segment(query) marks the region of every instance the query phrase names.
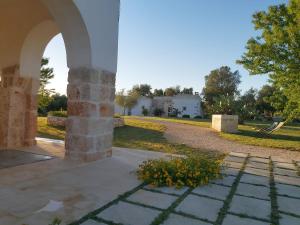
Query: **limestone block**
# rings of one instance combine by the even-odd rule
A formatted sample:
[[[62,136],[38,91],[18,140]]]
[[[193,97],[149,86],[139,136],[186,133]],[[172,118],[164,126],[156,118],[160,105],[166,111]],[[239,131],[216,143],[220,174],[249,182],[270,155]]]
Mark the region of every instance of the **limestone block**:
[[[212,118],[212,128],[220,132],[231,133],[236,133],[238,132],[237,127],[238,129],[238,116],[236,115],[213,115]]]
[[[50,116],[48,116],[47,119],[47,124],[53,126],[60,126],[64,127],[66,124],[66,119],[68,118],[64,117]]]

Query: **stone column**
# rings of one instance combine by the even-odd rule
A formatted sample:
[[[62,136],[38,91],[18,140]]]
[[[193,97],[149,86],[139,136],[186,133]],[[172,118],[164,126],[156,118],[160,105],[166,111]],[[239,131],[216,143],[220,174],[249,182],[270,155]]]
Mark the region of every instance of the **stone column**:
[[[36,143],[35,139],[37,123],[37,98],[33,91],[39,83],[39,81],[29,78],[21,77],[18,73],[18,66],[14,66],[3,69],[2,72],[0,86],[0,148],[16,148],[35,145]]]
[[[115,74],[102,70],[86,68],[79,68],[75,69],[70,69],[68,79],[69,82],[67,91],[68,95],[68,118],[66,124],[66,158],[68,159],[86,161],[92,161],[111,156],[112,152],[113,126],[114,101],[115,93]]]

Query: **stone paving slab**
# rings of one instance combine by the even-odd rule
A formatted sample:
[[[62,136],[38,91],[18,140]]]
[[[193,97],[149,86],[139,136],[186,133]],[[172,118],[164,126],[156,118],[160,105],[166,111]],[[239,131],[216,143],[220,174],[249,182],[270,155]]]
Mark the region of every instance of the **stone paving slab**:
[[[277,167],[277,168],[274,169],[274,173],[280,175],[290,176],[299,177],[296,170],[284,169],[282,169]]]
[[[287,163],[277,162],[279,163],[275,162],[274,164],[276,168],[280,168],[285,169],[295,170],[296,168],[294,164],[292,163]]]
[[[243,165],[243,163],[236,162],[232,162],[228,161],[223,163],[225,164],[225,166],[233,168],[241,169]]]
[[[250,157],[249,160],[249,162],[259,162],[267,164],[269,164],[269,159],[268,158],[256,157]]]
[[[271,202],[269,201],[261,200],[247,197],[239,196],[234,196],[229,211],[234,213],[246,215],[253,217],[264,219],[270,219],[271,207]]]
[[[253,174],[258,176],[269,177],[270,174],[269,170],[260,169],[248,167],[249,168],[245,168],[244,172],[249,174]]]
[[[239,174],[240,170],[241,169],[233,168],[224,168],[221,172],[221,173],[226,175],[237,176]]]
[[[270,189],[266,187],[252,185],[250,184],[239,183],[238,187],[237,188],[236,193],[239,194],[244,195],[250,197],[262,198],[263,199],[270,200],[269,193],[270,193]]]
[[[258,220],[248,218],[244,218],[229,214],[227,214],[222,224],[223,225],[270,225],[270,223],[263,222]]]
[[[235,176],[225,176],[221,179],[217,179],[212,181],[212,183],[217,184],[223,185],[232,186],[232,185],[234,182],[236,178]]]
[[[189,188],[185,187],[178,189],[174,187],[155,187],[148,185],[143,189],[154,190],[168,194],[172,194],[181,195],[188,190],[188,189]]]
[[[162,225],[210,225],[212,224],[208,223],[198,220],[185,217],[180,215],[174,214],[170,214],[170,216],[168,218]]]
[[[160,213],[160,211],[139,206],[136,205],[123,202],[119,202],[119,203],[108,208],[99,214],[97,216],[104,219],[109,221],[113,221],[114,223],[118,223],[134,225],[149,225]]]
[[[276,184],[277,192],[278,194],[291,196],[292,197],[300,198],[300,187],[295,186],[291,185],[280,184]]]
[[[227,162],[225,163],[229,162],[244,163],[245,159],[244,157],[239,157],[228,155],[230,156],[226,156],[224,160],[224,162]]]
[[[280,225],[299,225],[300,223],[300,218],[299,218],[292,216],[284,214],[280,214],[280,218],[279,221]]]
[[[259,176],[248,174],[243,174],[241,178],[240,182],[251,183],[251,184],[264,185],[268,187],[269,187],[269,178],[267,177]]]
[[[141,203],[145,205],[152,206],[162,209],[167,209],[177,198],[177,197],[165,194],[158,193],[144,190],[139,190],[127,198],[129,200],[134,202]]]
[[[106,225],[106,224],[94,221],[95,220],[89,220],[85,222],[80,225]]]
[[[248,154],[237,152],[232,152],[228,154],[230,155],[229,156],[239,157],[241,158],[245,158],[249,155]]]
[[[177,206],[176,211],[179,212],[183,212],[197,217],[200,218],[206,219],[213,222],[216,221],[218,214],[219,210],[221,209],[223,205],[223,201],[215,200],[204,197],[201,197],[193,195],[189,195]]]
[[[229,193],[231,188],[219,185],[211,184],[208,185],[200,187],[194,189],[193,192],[194,193],[201,195],[203,195],[215,198],[222,200],[225,200]]]
[[[279,175],[276,175],[275,173],[274,178],[275,182],[278,183],[293,185],[295,185],[300,186],[300,178],[296,177],[291,177]]]
[[[280,212],[281,211],[295,214],[299,216],[300,216],[300,199],[289,198],[287,197],[277,196],[277,200]]]
[[[247,164],[246,168],[252,167],[255,168],[260,169],[269,170],[269,164],[258,162],[253,161],[248,163]]]

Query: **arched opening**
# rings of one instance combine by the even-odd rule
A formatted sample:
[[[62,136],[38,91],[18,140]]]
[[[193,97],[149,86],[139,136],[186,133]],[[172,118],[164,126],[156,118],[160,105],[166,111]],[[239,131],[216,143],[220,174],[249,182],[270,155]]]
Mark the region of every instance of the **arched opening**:
[[[94,160],[111,155],[112,123],[113,105],[117,52],[118,21],[119,15],[119,1],[92,1],[88,3],[81,1],[59,0],[6,0],[0,2],[0,46],[1,50],[0,57],[0,68],[1,72],[0,85],[0,148],[14,148],[35,145],[37,109],[37,93],[39,86],[39,80],[41,60],[45,48],[51,39],[60,32],[63,37],[66,49],[69,72],[68,79],[68,113],[66,143],[66,156],[71,159]]]

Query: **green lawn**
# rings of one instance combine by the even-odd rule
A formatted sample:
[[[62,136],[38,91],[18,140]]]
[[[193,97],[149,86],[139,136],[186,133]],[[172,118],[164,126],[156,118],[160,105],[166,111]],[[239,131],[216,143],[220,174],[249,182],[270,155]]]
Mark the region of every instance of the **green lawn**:
[[[38,117],[38,130],[37,135],[40,137],[54,139],[64,140],[65,136],[65,129],[64,127],[52,126],[48,126],[47,123],[47,118],[45,117]]]
[[[174,118],[156,117],[145,117],[129,116],[124,117],[127,118],[142,118],[152,120],[161,121],[172,122],[176,123],[192,125],[209,128],[210,126],[211,128],[211,120],[207,119],[196,119],[178,118]]]
[[[247,122],[243,125],[239,125],[239,133],[235,134],[221,133],[220,136],[230,140],[235,141],[246,144],[267,147],[280,148],[292,150],[300,151],[300,128],[299,124],[288,124],[280,129],[269,136],[263,136],[257,133],[257,128],[267,127],[271,123],[255,122]]]
[[[245,144],[258,146],[278,148],[300,151],[300,124],[288,124],[280,129],[269,136],[262,136],[257,132],[257,128],[268,127],[272,122],[253,121],[249,121],[242,125],[238,125],[239,133],[236,134],[220,133],[220,136],[226,139],[239,142]],[[144,118],[149,120],[164,121],[172,122],[191,125],[203,127],[211,127],[211,120],[196,119],[174,118],[148,117],[131,117],[136,119],[140,118]]]
[[[116,147],[121,147],[147,150],[163,152],[170,153],[183,154],[187,154],[196,152],[200,153],[199,149],[195,149],[181,144],[175,144],[169,143],[163,135],[164,135],[165,126],[149,121],[143,121],[129,117],[125,117],[125,127],[115,128],[114,132],[114,136],[113,145]],[[64,129],[60,127],[48,126],[46,118],[40,117],[38,120],[38,136],[41,137],[57,139],[63,140],[65,133]],[[201,151],[201,153],[216,156],[216,153],[213,152]]]
[[[119,147],[123,147],[143,149],[147,149],[155,151],[172,152],[178,152],[185,151],[186,146],[176,145],[168,143],[166,139],[163,136],[165,127],[163,125],[151,122],[151,120],[167,121],[204,127],[210,127],[211,122],[208,120],[172,118],[142,117],[150,120],[139,120],[140,117],[125,117],[126,126],[121,128],[116,128],[114,138],[114,146]],[[281,148],[292,150],[300,151],[300,124],[289,124],[285,126],[278,131],[274,132],[271,136],[262,136],[257,133],[256,128],[267,127],[271,123],[252,121],[239,126],[239,133],[235,134],[220,133],[220,136],[224,138],[246,144],[266,147]],[[38,118],[38,134],[40,137],[53,138],[63,140],[65,133],[64,128],[58,127],[48,126],[46,122],[46,118]]]

